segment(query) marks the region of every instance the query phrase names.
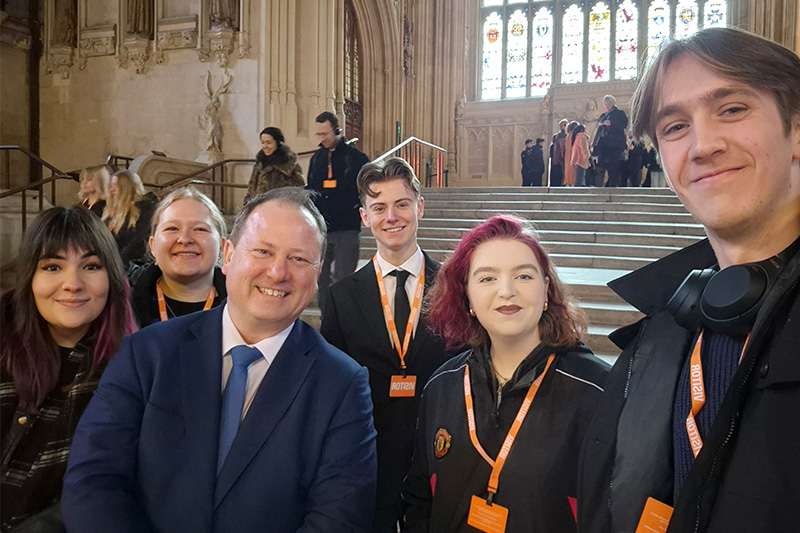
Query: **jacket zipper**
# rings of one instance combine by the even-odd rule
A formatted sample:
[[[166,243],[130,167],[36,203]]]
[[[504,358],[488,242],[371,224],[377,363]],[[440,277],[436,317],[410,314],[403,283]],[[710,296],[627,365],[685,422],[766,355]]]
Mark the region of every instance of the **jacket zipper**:
[[[728,445],[733,435],[741,410],[737,409],[731,417],[728,431],[724,440],[720,445],[714,455],[711,466],[697,497],[695,523],[694,533],[699,533],[702,502],[702,497],[710,482],[717,465],[718,459],[721,453]],[[754,358],[748,370],[745,379],[736,391],[737,398],[745,386],[750,383],[750,379],[758,361]],[[796,288],[800,280],[796,280],[784,293],[790,293]]]

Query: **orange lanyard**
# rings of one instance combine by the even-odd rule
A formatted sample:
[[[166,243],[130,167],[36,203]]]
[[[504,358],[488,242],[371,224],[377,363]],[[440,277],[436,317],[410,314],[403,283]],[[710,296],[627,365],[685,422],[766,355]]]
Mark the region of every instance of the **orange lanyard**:
[[[159,278],[156,284],[156,289],[158,304],[160,318],[161,322],[169,320],[166,309],[166,303],[163,291],[160,286],[162,278]],[[211,308],[216,295],[216,290],[212,285],[205,303],[203,310],[207,310]]]
[[[692,407],[686,419],[686,427],[688,436],[694,457],[696,458],[700,452],[703,446],[703,440],[699,433],[696,422],[695,417],[703,407],[706,401],[701,355],[701,351],[703,332],[701,331],[694,345],[691,357],[690,366],[690,390],[692,403]],[[749,341],[749,334],[740,355],[740,362]]]
[[[549,356],[544,370],[532,383],[506,437],[501,448],[496,460],[491,459],[481,445],[477,437],[475,417],[471,391],[469,367],[465,365],[464,384],[464,393],[470,438],[474,447],[479,453],[492,467],[492,472],[489,480],[488,491],[490,496],[498,491],[499,477],[521,426],[526,416],[542,382],[554,359],[554,353]]]
[[[387,293],[376,254],[373,258],[373,263],[382,303],[384,315],[388,323],[392,340],[400,358],[401,368],[404,376],[406,368],[404,358],[408,351],[416,317],[419,311],[422,294],[424,289],[425,275],[424,271],[425,269],[424,260],[418,276],[418,282],[409,316],[404,339],[401,345],[391,307],[389,304]]]

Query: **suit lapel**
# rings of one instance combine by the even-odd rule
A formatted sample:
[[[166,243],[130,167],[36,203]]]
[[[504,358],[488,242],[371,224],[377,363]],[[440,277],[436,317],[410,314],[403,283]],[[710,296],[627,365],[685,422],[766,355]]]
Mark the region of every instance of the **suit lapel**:
[[[309,326],[297,319],[292,331],[273,361],[242,423],[218,478],[214,499],[214,509],[219,505],[244,470],[257,454],[296,398],[315,359],[307,353],[316,343],[316,336]],[[288,423],[303,423],[299,420]]]
[[[380,293],[375,272],[374,265],[371,261],[357,272],[352,278],[355,284],[354,290],[355,300],[365,322],[371,330],[373,337],[380,345],[380,351],[395,353],[390,341],[383,312]],[[396,366],[399,372],[400,365],[398,358]]]
[[[204,313],[190,328],[185,342],[179,344],[180,383],[184,409],[184,421],[186,429],[187,455],[187,464],[193,465],[191,471],[196,483],[191,484],[193,493],[198,502],[197,510],[210,532],[212,525],[212,506],[216,472],[221,404],[222,330],[222,304],[212,310]]]

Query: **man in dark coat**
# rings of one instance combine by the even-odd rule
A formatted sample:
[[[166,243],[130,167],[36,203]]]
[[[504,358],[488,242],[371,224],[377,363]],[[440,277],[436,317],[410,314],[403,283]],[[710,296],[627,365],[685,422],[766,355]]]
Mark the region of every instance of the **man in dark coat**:
[[[578,502],[579,530],[584,533],[628,532],[640,529],[674,532],[772,532],[800,530],[800,425],[796,422],[800,408],[800,198],[800,59],[795,53],[765,39],[733,28],[712,28],[666,46],[642,78],[633,98],[634,136],[648,136],[658,151],[671,186],[691,214],[703,225],[709,238],[609,284],[648,317],[611,335],[623,351],[613,368],[581,454]]]
[[[559,123],[560,131],[553,135],[551,150],[551,161],[550,186],[561,186],[563,185],[566,144],[566,136],[567,138],[566,128],[569,122],[567,119],[561,119]]]
[[[537,137],[535,146],[532,139],[527,139],[525,143],[526,147],[521,154],[521,158],[522,186],[541,186],[544,167],[542,144],[545,140]]]
[[[605,187],[617,187],[623,185],[622,178],[622,164],[621,157],[626,148],[626,135],[625,131],[628,125],[627,114],[616,106],[616,98],[612,95],[605,95],[602,103],[604,110],[598,120],[598,129],[596,133],[594,144],[594,154],[598,156],[598,164],[601,169],[600,173],[602,177],[604,170],[608,170],[608,180]]]
[[[316,118],[317,137],[320,141],[320,147],[311,158],[306,188],[317,191],[316,204],[327,222],[328,238],[319,285],[318,299],[320,309],[324,308],[328,285],[355,271],[358,263],[360,247],[360,227],[359,204],[356,179],[362,166],[369,161],[367,156],[349,143],[343,136],[337,116],[331,112],[325,111]]]
[[[428,330],[420,302],[433,283],[440,265],[418,247],[416,234],[419,220],[422,216],[424,200],[421,196],[419,182],[410,166],[402,158],[391,158],[384,162],[365,164],[357,181],[362,204],[361,219],[370,228],[376,240],[378,251],[373,260],[361,269],[331,286],[322,318],[321,332],[328,341],[368,368],[377,436],[378,460],[378,485],[373,532],[396,533],[398,521],[403,512],[400,499],[402,484],[411,464],[419,397],[428,379],[454,352],[446,352],[443,340]],[[412,381],[416,381],[408,394],[398,395],[398,386]]]

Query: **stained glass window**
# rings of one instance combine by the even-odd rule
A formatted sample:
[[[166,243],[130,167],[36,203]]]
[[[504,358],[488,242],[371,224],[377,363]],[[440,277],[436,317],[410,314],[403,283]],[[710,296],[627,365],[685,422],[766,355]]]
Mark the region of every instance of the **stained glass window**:
[[[723,27],[726,25],[727,13],[727,2],[718,0],[705,1],[704,12],[704,27],[708,28],[711,27]]]
[[[676,11],[675,34],[676,39],[684,39],[689,37],[698,31],[698,9],[697,2],[690,0],[682,0],[677,3]]]
[[[655,0],[651,2],[648,12],[648,61],[652,61],[662,45],[669,39],[670,17],[671,10],[667,0]]]
[[[486,15],[483,26],[483,58],[481,99],[497,99],[501,98],[501,84],[503,61],[502,53],[503,45],[503,21],[499,12],[495,11]]]
[[[528,26],[527,9],[517,9],[509,16],[508,25],[506,64],[506,98],[526,97],[526,92],[528,38],[527,24]]]
[[[637,76],[638,58],[638,9],[636,3],[632,0],[625,0],[617,6],[616,14],[615,59],[615,79],[621,80],[632,79]]]
[[[728,1],[721,0],[565,0],[555,3],[551,0],[480,0],[480,86],[480,98],[486,100],[545,96],[553,83],[570,84],[635,79],[639,74],[639,62],[645,54],[650,62],[666,42],[673,39],[686,39],[704,27],[726,26],[728,22]]]
[[[583,60],[583,47],[584,13],[581,7],[577,4],[572,4],[565,11],[563,16],[562,31],[561,83],[568,84],[582,82]]]
[[[589,15],[589,57],[587,73],[587,82],[593,82],[608,81],[610,77],[610,40],[611,20],[609,8],[607,2],[597,2],[592,8]]]
[[[531,81],[531,96],[544,96],[550,88],[552,75],[553,22],[553,17],[550,8],[542,7],[535,14],[532,25]]]

